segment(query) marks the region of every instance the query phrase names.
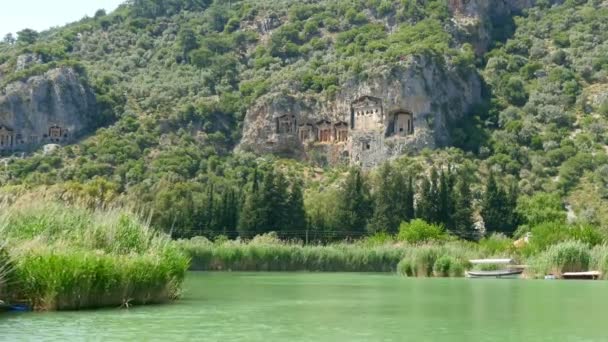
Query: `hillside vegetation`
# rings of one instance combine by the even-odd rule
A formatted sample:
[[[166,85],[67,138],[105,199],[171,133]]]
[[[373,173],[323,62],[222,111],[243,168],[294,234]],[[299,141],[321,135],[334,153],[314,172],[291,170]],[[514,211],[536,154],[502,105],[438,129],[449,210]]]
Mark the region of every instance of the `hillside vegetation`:
[[[567,231],[571,225],[593,226],[608,234],[606,120],[608,116],[608,4],[601,0],[569,0],[551,7],[546,0],[512,18],[499,17],[480,23],[490,36],[491,49],[484,54],[476,48],[476,37],[461,30],[446,0],[326,0],[308,1],[132,0],[109,15],[100,10],[94,17],[44,32],[24,31],[0,44],[0,86],[61,66],[75,68],[95,91],[105,125],[81,141],[52,153],[7,159],[0,173],[3,197],[36,191],[70,202],[87,203],[92,207],[119,203],[133,205],[150,216],[153,225],[182,238],[195,235],[245,237],[278,230],[282,237],[321,240],[352,238],[375,232],[397,233],[400,222],[418,218],[441,225],[462,238],[477,239],[481,234],[472,224],[483,219],[487,231],[521,235],[547,222]],[[332,99],[346,80],[370,77],[379,66],[395,63],[409,55],[425,55],[439,65],[466,73],[478,73],[486,83],[479,107],[464,120],[452,124],[453,147],[406,156],[380,169],[362,173],[340,165],[331,166],[232,152],[239,141],[246,110],[268,92],[301,93]],[[27,53],[41,54],[43,62],[15,73],[18,56]]]

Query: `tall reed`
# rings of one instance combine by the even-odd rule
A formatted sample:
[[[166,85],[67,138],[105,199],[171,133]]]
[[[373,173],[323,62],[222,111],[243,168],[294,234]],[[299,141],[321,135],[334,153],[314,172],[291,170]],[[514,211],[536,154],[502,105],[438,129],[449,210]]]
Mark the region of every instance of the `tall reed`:
[[[192,258],[192,270],[203,270],[220,271],[224,270],[239,271],[302,271],[335,272],[394,272],[398,263],[404,255],[405,248],[387,245],[370,247],[352,244],[337,244],[325,246],[305,246],[298,244],[275,241],[263,241],[263,239],[255,239],[248,243],[237,241],[228,241],[214,244],[204,239],[196,239],[179,241],[180,246]]]
[[[530,264],[530,268],[526,270],[527,275],[533,277],[542,277],[547,274],[551,274],[559,276],[566,272],[579,272],[588,270],[591,263],[591,255],[589,245],[576,241],[568,241],[550,246],[547,250],[531,258]]]
[[[14,301],[24,301],[39,310],[55,310],[78,309],[136,304],[160,303],[171,300],[179,296],[182,283],[189,265],[189,260],[170,238],[155,231],[134,215],[122,210],[90,210],[54,203],[37,202],[25,205],[14,205],[0,213],[0,234],[6,238],[8,251],[14,263],[11,282],[7,288],[7,298]]]
[[[412,246],[408,248],[404,258],[398,263],[397,272],[402,275],[412,277],[463,277],[465,270],[469,268],[469,260],[479,255],[477,251],[470,245],[463,243],[448,243],[439,245],[432,244]]]

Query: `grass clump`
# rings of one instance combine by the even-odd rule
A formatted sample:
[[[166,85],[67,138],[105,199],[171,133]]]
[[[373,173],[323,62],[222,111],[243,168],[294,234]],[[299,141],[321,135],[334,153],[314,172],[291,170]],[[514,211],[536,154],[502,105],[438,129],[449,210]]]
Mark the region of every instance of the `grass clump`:
[[[594,247],[590,252],[591,256],[591,262],[590,268],[601,272],[601,276],[604,280],[608,279],[608,245],[604,244],[605,245],[599,245]]]
[[[460,277],[464,276],[464,271],[469,267],[468,262],[476,252],[464,244],[458,243],[452,243],[441,245],[431,245],[411,246],[407,251],[405,256],[399,263],[397,267],[397,272],[402,275],[410,277]]]
[[[528,272],[534,277],[541,277],[547,274],[551,274],[559,276],[567,272],[580,272],[587,271],[591,263],[591,255],[589,245],[585,243],[577,241],[568,241],[550,246],[547,250],[532,258]]]
[[[34,203],[25,205],[18,204],[4,210],[0,222],[0,233],[6,237],[7,252],[14,262],[11,283],[7,288],[7,299],[26,302],[38,310],[69,310],[137,304],[162,303],[177,298],[190,261],[170,238],[155,231],[132,214],[121,210],[90,210],[53,203]]]

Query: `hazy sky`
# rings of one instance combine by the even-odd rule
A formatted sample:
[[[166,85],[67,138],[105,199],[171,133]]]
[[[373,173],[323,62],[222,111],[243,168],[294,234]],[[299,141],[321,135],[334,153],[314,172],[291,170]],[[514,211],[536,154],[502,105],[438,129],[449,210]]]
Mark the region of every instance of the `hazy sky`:
[[[60,26],[80,19],[86,15],[93,16],[97,9],[102,8],[109,12],[113,10],[126,0],[0,0],[2,3],[0,13],[0,39],[6,34],[10,32],[14,33],[25,28],[30,28],[40,31],[47,29],[54,26]]]

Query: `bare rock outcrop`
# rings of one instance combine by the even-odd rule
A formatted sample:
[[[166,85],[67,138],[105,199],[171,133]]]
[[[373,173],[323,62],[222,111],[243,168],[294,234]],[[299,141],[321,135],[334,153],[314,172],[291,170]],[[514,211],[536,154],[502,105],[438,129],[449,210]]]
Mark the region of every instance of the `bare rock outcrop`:
[[[92,127],[95,121],[97,110],[96,100],[93,92],[72,68],[55,68],[41,75],[30,77],[26,80],[9,83],[0,93],[0,151],[25,151],[46,144],[58,144],[68,142],[79,136]]]
[[[334,99],[322,99],[315,95],[272,93],[263,97],[247,112],[243,137],[239,149],[260,154],[269,153],[305,158],[310,158],[321,155],[330,163],[345,161],[369,168],[398,155],[450,144],[448,123],[462,118],[481,97],[481,81],[475,72],[463,73],[422,57],[411,57],[394,65],[388,65],[365,80],[353,79],[346,82]]]

